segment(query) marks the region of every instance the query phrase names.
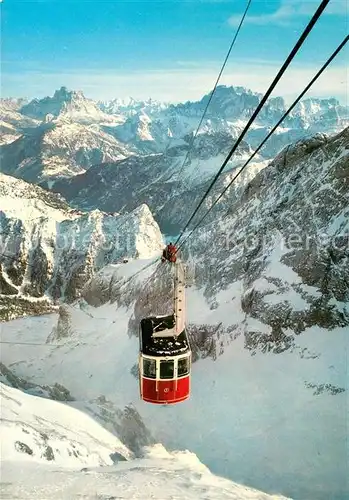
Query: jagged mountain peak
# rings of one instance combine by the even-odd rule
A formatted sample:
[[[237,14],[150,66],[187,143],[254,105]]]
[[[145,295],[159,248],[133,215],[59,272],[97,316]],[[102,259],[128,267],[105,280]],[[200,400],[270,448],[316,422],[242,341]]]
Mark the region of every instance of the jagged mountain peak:
[[[45,120],[47,115],[51,115],[55,120],[59,120],[67,122],[72,122],[72,121],[85,123],[104,122],[108,123],[113,122],[119,122],[114,118],[104,113],[93,100],[86,98],[82,91],[69,90],[67,87],[62,86],[61,88],[55,91],[52,97],[48,96],[41,99],[35,99],[20,108],[21,113],[36,119]]]
[[[167,109],[169,105],[169,103],[162,102],[155,99],[151,98],[144,100],[139,100],[132,97],[123,99],[117,98],[107,101],[98,101],[98,105],[103,112],[116,115],[121,115],[128,118],[143,112],[149,115],[156,115]]]
[[[6,145],[2,149],[2,168],[5,172],[52,187],[57,180],[77,175],[95,165],[117,161],[133,154],[140,156],[162,153],[175,156],[179,166],[184,150],[189,146],[211,93],[207,93],[201,100],[179,104],[165,104],[152,99],[142,101],[134,98],[113,100],[108,103],[95,103],[81,92],[62,87],[54,92],[53,96],[34,100],[20,109],[23,114],[7,110],[2,128],[4,135],[3,143],[15,146],[9,149]],[[261,100],[261,94],[241,86],[219,85],[216,90],[206,116],[201,125],[199,136],[195,139],[189,160],[196,156],[200,160],[212,159],[218,165],[221,158],[218,154],[226,148],[221,139],[225,133],[224,143],[229,143],[238,137]],[[339,105],[336,99],[322,99],[308,98],[300,103],[284,121],[260,152],[259,160],[273,159],[284,146],[318,131],[336,133],[349,123],[347,107]],[[284,113],[287,107],[282,96],[269,99],[246,135],[244,139],[251,148],[256,148]],[[41,144],[28,130],[28,126],[38,127],[38,120],[48,128]],[[198,172],[207,168],[198,163],[195,168]],[[211,138],[215,133],[217,140],[215,146]],[[82,125],[86,125],[89,130],[77,128]],[[41,125],[37,130],[43,130]],[[190,161],[185,165],[190,167]]]
[[[235,95],[239,96],[248,95],[253,95],[262,96],[262,94],[257,92],[255,92],[248,88],[242,86],[224,85],[218,85],[216,88],[215,92],[215,96],[219,97],[222,95]],[[206,95],[210,96],[212,92],[210,92]]]
[[[74,91],[76,90],[69,90],[67,87],[63,86],[61,88],[56,90],[53,97],[54,99],[64,101],[71,101],[75,99],[86,100],[86,98],[83,93],[84,92],[80,90]]]
[[[52,309],[51,299],[56,300],[62,298],[69,301],[79,296],[79,292],[94,273],[107,264],[116,263],[125,258],[150,258],[160,253],[163,243],[161,232],[148,207],[144,205],[125,215],[107,214],[99,210],[86,213],[71,209],[59,195],[46,191],[38,186],[33,186],[23,181],[0,173],[0,317],[3,313],[7,319],[27,313],[37,314]]]

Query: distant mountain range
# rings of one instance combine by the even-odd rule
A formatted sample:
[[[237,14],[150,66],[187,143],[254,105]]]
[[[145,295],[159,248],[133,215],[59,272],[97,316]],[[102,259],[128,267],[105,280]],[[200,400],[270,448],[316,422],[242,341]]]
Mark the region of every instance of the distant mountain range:
[[[71,91],[62,86],[53,96],[30,101],[5,99],[1,101],[2,126],[4,134],[2,141],[6,145],[1,149],[2,171],[35,182],[73,176],[99,163],[121,159],[132,154],[145,155],[169,151],[178,156],[186,152],[209,98],[209,93],[199,101],[180,104],[161,103],[153,100],[139,101],[132,99],[122,101],[117,99],[107,102],[96,102],[86,98],[82,92]],[[286,119],[282,126],[262,150],[263,159],[273,158],[284,145],[297,139],[317,132],[334,133],[344,128],[349,122],[349,110],[335,99],[315,99],[309,98],[301,102]],[[210,152],[211,134],[224,133],[230,145],[238,135],[260,101],[262,95],[241,87],[218,86],[200,130],[200,150],[204,151],[206,157],[214,158],[214,152]],[[277,97],[269,100],[258,116],[246,139],[248,145],[255,148],[287,108],[283,98]],[[46,166],[53,163],[58,166],[53,168]],[[28,147],[28,141],[36,146]]]
[[[224,159],[263,96],[242,87],[218,86],[198,135],[193,143],[193,136],[209,98],[209,93],[199,101],[179,104],[163,103],[150,99],[146,101],[114,99],[108,102],[97,102],[86,98],[82,92],[71,91],[64,87],[56,91],[53,96],[28,102],[23,99],[3,99],[1,103],[2,121],[0,125],[3,133],[0,149],[0,171],[60,193],[77,209],[97,209],[122,212],[132,210],[143,203],[147,203],[165,232],[175,232],[183,221],[183,214],[174,215],[173,207],[182,200],[197,199]],[[333,135],[349,124],[349,108],[341,105],[336,99],[309,99],[300,102],[255,158],[253,170],[258,172],[288,144],[319,132]],[[268,101],[226,168],[226,176],[245,161],[282,115],[287,107],[283,98],[277,97]]]

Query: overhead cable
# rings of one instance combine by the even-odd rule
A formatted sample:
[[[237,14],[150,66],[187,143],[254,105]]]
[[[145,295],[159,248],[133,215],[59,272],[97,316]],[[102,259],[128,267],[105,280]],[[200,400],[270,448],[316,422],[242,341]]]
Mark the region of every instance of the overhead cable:
[[[215,83],[214,87],[210,94],[209,98],[203,113],[197,128],[194,134],[191,139],[186,155],[179,171],[177,175],[180,176],[183,170],[188,157],[193,147],[194,143],[202,124],[210,104],[214,95],[223,72],[240,31],[248,11],[251,4],[252,0],[248,0],[248,2],[234,37],[231,43],[228,51]]]
[[[250,157],[241,168],[237,174],[233,178],[218,197],[200,220],[179,246],[178,248],[182,247],[190,237],[195,230],[200,226],[203,221],[226,192],[231,186],[237,178],[247,166],[260,150],[273,134],[282,122],[290,113],[294,108],[316,81],[332,61],[344,47],[349,40],[349,35],[344,38],[344,39],[341,43],[331,55],[320,69],[308,84],[297,98],[287,110],[265,138]]]
[[[295,45],[274,79],[269,88],[263,97],[244,128],[216,175],[189,219],[175,243],[177,245],[191,222],[195,216],[222,172],[234,153],[240,144],[251,125],[265,104],[267,100],[282,77],[288,67],[296,55],[328,4],[330,0],[322,0],[322,1]]]

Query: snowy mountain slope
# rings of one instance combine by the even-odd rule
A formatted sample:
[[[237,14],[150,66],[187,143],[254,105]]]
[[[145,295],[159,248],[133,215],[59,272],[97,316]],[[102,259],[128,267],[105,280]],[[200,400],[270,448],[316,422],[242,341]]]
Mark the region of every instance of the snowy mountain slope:
[[[0,121],[0,145],[9,144],[19,138],[20,136],[15,127],[9,123],[3,122],[5,121]]]
[[[83,408],[117,434],[124,407],[133,404],[154,437],[173,449],[190,447],[215,472],[271,492],[279,491],[296,499],[345,500],[349,491],[346,466],[346,451],[348,388],[347,365],[349,315],[348,310],[348,171],[349,129],[332,138],[321,134],[285,148],[271,164],[246,180],[247,184],[227,198],[214,216],[190,241],[183,257],[192,264],[196,287],[188,290],[188,327],[194,352],[192,400],[173,408],[156,408],[139,402],[136,369],[138,347],[137,328],[141,316],[168,311],[170,290],[166,268],[158,263],[122,286],[122,274],[127,279],[143,264],[139,261],[102,269],[81,291],[87,302],[101,307],[93,308],[81,300],[74,307],[62,306],[58,315],[0,324],[3,340],[63,343],[53,354],[47,344],[32,351],[30,346],[3,346],[2,359],[19,375],[41,385],[60,383],[72,391]],[[189,210],[190,204],[183,199],[172,208]]]
[[[61,87],[58,91],[57,89],[52,97],[46,97],[42,99],[35,99],[20,108],[20,112],[24,115],[42,121],[49,115],[55,120],[71,123],[81,123],[86,124],[106,122],[107,123],[117,123],[123,118],[113,117],[101,111],[93,100],[87,99],[81,91],[70,91],[65,87]]]
[[[23,106],[28,103],[28,99],[24,98],[14,98],[8,97],[10,98],[1,98],[0,101],[0,106],[2,106],[10,110],[17,111]]]
[[[34,128],[40,124],[40,121],[23,115],[19,112],[12,109],[9,109],[1,103],[0,106],[1,120],[9,125],[13,125],[16,129],[26,131],[24,130]]]
[[[96,125],[86,126],[78,123],[68,124],[57,124],[50,122],[38,127],[23,135],[17,140],[1,148],[1,168],[3,172],[34,183],[53,180],[64,177],[69,177],[83,172],[92,165],[106,161],[114,161],[130,156],[128,150],[113,137],[105,133]]]
[[[64,498],[81,498],[93,500],[97,498],[108,499],[142,499],[149,498],[161,500],[171,500],[175,498],[186,500],[196,500],[201,497],[210,500],[288,500],[278,495],[268,495],[256,490],[239,485],[210,473],[207,468],[198,461],[194,454],[177,452],[176,454],[163,451],[159,447],[149,453],[150,457],[121,463],[116,466],[78,471],[54,470],[42,467],[38,468],[24,464],[14,466],[5,462],[3,472],[6,482],[3,487],[3,492],[13,498],[19,494],[21,499],[32,498],[38,495],[46,495],[50,498],[60,500]],[[20,471],[20,479],[17,478]]]
[[[0,382],[0,388],[2,401],[0,426],[1,430],[1,459],[2,479],[1,494],[2,498],[31,498],[43,495],[51,498],[74,497],[95,498],[97,489],[102,494],[119,492],[118,498],[159,498],[173,498],[173,494],[181,494],[181,498],[199,498],[204,494],[206,498],[218,499],[282,500],[286,497],[268,495],[256,490],[242,486],[211,474],[207,467],[203,465],[193,453],[177,451],[170,453],[160,444],[143,448],[141,458],[136,458],[118,438],[103,428],[92,418],[80,411],[64,404],[26,394]]]
[[[347,183],[349,163],[349,128],[334,137],[318,136],[285,149],[268,167],[255,176],[246,188],[241,200],[233,203],[226,218],[200,229],[191,243],[189,251],[196,257],[196,269],[201,283],[209,297],[232,282],[243,280],[242,308],[246,313],[270,325],[271,329],[268,336],[251,331],[250,340],[252,349],[265,342],[271,347],[287,348],[289,340],[285,330],[290,329],[298,334],[313,324],[326,328],[349,325],[348,297],[348,239],[349,235],[348,216],[349,196]],[[206,259],[213,271],[207,275]],[[208,236],[209,232],[212,245],[207,245]],[[204,245],[205,250],[204,259],[201,250]],[[294,299],[300,304],[295,308]]]
[[[187,452],[179,452],[169,453],[160,444],[146,450],[144,458],[121,462],[114,466],[94,468],[84,468],[80,470],[59,469],[34,465],[28,462],[16,463],[6,462],[2,464],[3,476],[6,480],[3,484],[2,489],[4,494],[24,498],[32,498],[41,495],[54,499],[83,497],[87,499],[104,498],[115,498],[115,493],[119,499],[154,498],[163,500],[167,499],[180,498],[187,500],[202,498],[213,500],[223,499],[238,500],[286,500],[285,497],[268,495],[256,490],[239,485],[214,475],[200,462],[194,454]]]
[[[172,143],[173,143],[171,130],[160,120],[154,120],[142,110],[140,112],[127,118],[125,122],[122,124],[113,128],[108,127],[107,131],[117,138],[120,141],[126,144],[130,144],[134,150],[141,154],[162,152]]]
[[[80,290],[96,270],[111,262],[120,262],[124,258],[150,257],[160,252],[163,246],[161,233],[147,206],[142,205],[124,216],[108,215],[97,210],[89,213],[84,213],[71,210],[63,199],[59,196],[30,185],[20,180],[0,174],[0,231],[1,235],[0,276],[0,295],[1,315],[5,314],[5,318],[32,310],[37,313],[42,310],[50,310],[49,298],[71,300],[78,296]]]
[[[49,462],[61,467],[71,467],[111,465],[118,459],[126,460],[132,457],[132,453],[114,436],[104,429],[90,417],[79,411],[64,404],[26,394],[21,391],[0,383],[2,404],[1,409],[1,461],[38,463],[45,463]]]
[[[19,375],[26,375],[35,383],[49,383],[58,382],[68,387],[76,398],[74,404],[92,415],[118,436],[122,418],[120,409],[132,403],[156,440],[172,449],[185,448],[194,451],[202,461],[214,471],[239,482],[272,492],[280,492],[297,500],[305,498],[345,500],[348,491],[345,442],[348,386],[345,349],[347,334],[345,327],[329,331],[318,328],[309,328],[296,342],[292,349],[277,355],[258,352],[252,357],[245,347],[243,335],[227,343],[217,359],[199,359],[193,366],[191,399],[175,407],[156,407],[139,401],[138,384],[134,369],[137,362],[138,342],[136,337],[128,335],[128,325],[133,313],[133,306],[127,308],[121,305],[119,296],[116,302],[97,308],[90,307],[82,302],[74,308],[69,307],[69,336],[60,340],[50,335],[52,344],[44,345],[57,320],[57,315],[35,318],[20,319],[1,324],[1,338],[15,342],[31,341],[44,344],[36,347],[3,345],[2,358]],[[238,300],[231,300],[239,289],[232,287],[218,295],[219,306],[213,310],[199,289],[188,288],[188,323],[202,329],[202,335],[221,324],[226,328],[233,320],[242,324],[245,317]],[[128,447],[142,430],[136,426],[130,439],[130,433],[122,440]],[[149,278],[148,270],[144,276],[138,274],[136,287],[143,288]],[[125,265],[126,275],[135,271],[134,263]],[[260,322],[259,328],[268,328]],[[61,348],[53,347],[58,342]]]
[[[16,132],[12,135],[19,135],[29,129],[34,128],[38,126],[40,122],[32,118],[22,115],[19,111],[20,103],[13,102],[7,99],[1,99],[0,104],[0,118],[2,126],[2,133],[6,133],[6,127],[14,130]],[[10,138],[6,142],[3,137],[0,144],[5,144],[10,142]]]
[[[299,497],[326,498],[330,490],[333,498],[345,499],[349,490],[346,480],[344,440],[348,384],[346,368],[347,336],[349,326],[348,265],[348,179],[349,129],[332,138],[320,135],[287,148],[272,163],[253,178],[241,196],[231,201],[229,213],[223,220],[220,216],[197,233],[186,252],[190,259],[200,293],[194,296],[198,303],[189,328],[196,359],[206,358],[207,372],[220,372],[216,404],[209,413],[212,421],[227,421],[226,404],[219,418],[214,417],[221,398],[229,404],[233,380],[240,380],[237,373],[232,378],[231,363],[227,361],[226,371],[218,371],[225,353],[236,349],[243,354],[244,362],[238,363],[244,378],[249,353],[255,358],[264,359],[272,373],[257,383],[258,390],[266,392],[263,417],[256,416],[256,426],[262,421],[267,436],[276,425],[282,425],[277,437],[275,455],[266,449],[272,444],[258,441],[264,452],[273,456],[272,461],[288,463],[289,456],[280,458],[280,447],[289,450],[294,428],[279,422],[286,422],[289,415],[297,420],[297,446],[293,448],[291,470],[307,470],[307,479],[298,484]],[[91,289],[84,297],[92,303],[90,295],[116,300],[118,306],[129,306],[135,301],[127,329],[130,335],[136,335],[140,319],[150,314],[166,314],[170,303],[164,299],[165,293],[156,274],[141,287],[128,285],[127,291],[121,290],[118,280],[113,281],[108,271],[104,284],[99,275],[92,280]],[[207,433],[212,432],[221,445],[215,456],[215,463],[228,475],[234,457],[225,464],[221,457],[227,453],[226,436],[233,432],[229,422],[221,429],[220,424],[214,431],[203,423],[200,414],[207,416],[206,390],[196,420],[180,412],[180,427],[175,427],[182,436],[212,459],[201,440],[191,439],[193,422]],[[308,469],[306,463],[321,447],[325,456],[331,456],[332,467],[320,459]],[[256,486],[268,489],[263,482],[262,458],[259,454],[255,474]],[[175,441],[166,431],[177,424],[172,420],[163,424],[161,440],[166,443]],[[327,446],[320,441],[334,421],[338,422]],[[324,416],[312,433],[307,422],[318,419],[320,414]],[[257,444],[243,440],[250,456]],[[159,421],[154,420],[155,409],[148,421],[154,421],[153,432],[159,429]],[[233,443],[249,432],[247,426],[241,434],[234,434]],[[269,387],[275,387],[275,394],[268,407]],[[276,388],[270,378],[275,376],[274,371],[281,376]],[[304,374],[293,388],[296,370]],[[273,368],[270,356],[282,357]],[[251,417],[261,409],[252,406],[248,413]],[[209,378],[197,388],[213,386]],[[251,364],[251,379],[260,369]],[[327,358],[331,342],[336,353]],[[284,410],[281,416],[275,409],[279,403]],[[230,422],[236,422],[239,416],[232,412]],[[301,385],[305,400],[299,404]],[[210,358],[217,362],[208,370]],[[250,385],[242,394],[252,394]],[[290,374],[286,384],[285,365]],[[184,421],[188,422],[186,434],[183,430]],[[309,448],[299,444],[308,440]],[[189,315],[192,298],[189,293]],[[281,490],[290,495],[294,490]],[[319,398],[319,407],[314,400],[315,396]],[[310,406],[314,416],[309,419]],[[285,396],[280,404],[280,393]],[[237,411],[241,408],[241,395]]]
[[[97,104],[101,110],[109,114],[116,115],[121,115],[127,118],[131,116],[135,115],[140,112],[147,114],[155,114],[165,109],[169,106],[169,103],[164,103],[150,98],[144,101],[135,99],[131,97],[128,99],[121,99],[117,98],[107,101],[98,101]]]
[[[32,395],[63,402],[74,401],[74,397],[70,393],[65,387],[57,383],[52,386],[35,384],[29,382],[23,378],[17,376],[8,368],[4,364],[0,362],[0,381],[7,386],[24,391],[26,393]]]

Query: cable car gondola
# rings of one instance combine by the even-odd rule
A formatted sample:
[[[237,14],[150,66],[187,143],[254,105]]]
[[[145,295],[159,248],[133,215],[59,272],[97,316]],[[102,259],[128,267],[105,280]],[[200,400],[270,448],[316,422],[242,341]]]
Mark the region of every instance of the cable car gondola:
[[[190,391],[191,353],[189,341],[185,327],[184,296],[184,273],[181,263],[177,260],[175,267],[174,306],[174,313],[170,315],[148,317],[141,320],[139,337],[140,341],[139,370],[140,392],[141,399],[147,402],[157,404],[175,404],[189,399]]]

